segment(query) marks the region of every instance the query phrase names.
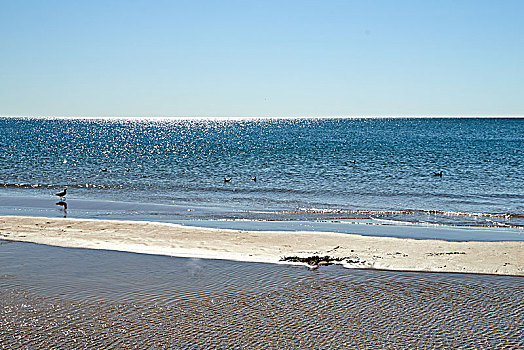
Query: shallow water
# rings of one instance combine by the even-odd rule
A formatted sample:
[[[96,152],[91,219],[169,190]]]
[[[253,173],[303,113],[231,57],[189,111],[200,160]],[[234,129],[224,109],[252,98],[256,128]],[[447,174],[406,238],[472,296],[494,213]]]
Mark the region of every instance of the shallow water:
[[[430,239],[440,239],[452,241],[519,241],[524,240],[524,230],[520,228],[503,228],[464,226],[427,225],[404,223],[385,222],[375,219],[317,219],[297,218],[293,220],[259,219],[217,219],[211,220],[208,218],[226,209],[196,208],[191,209],[188,219],[188,208],[182,206],[155,204],[145,204],[125,202],[115,202],[69,199],[69,208],[66,212],[61,208],[56,207],[49,208],[49,200],[37,198],[13,197],[0,197],[0,202],[3,198],[8,202],[8,206],[0,206],[0,211],[3,215],[86,218],[168,222],[188,226],[243,230],[268,231],[303,231],[334,232],[374,236],[385,236],[403,238]]]
[[[49,247],[32,244],[3,242],[0,246],[0,336],[3,346],[31,348],[120,348],[136,346],[142,348],[229,348],[233,349],[284,348],[310,349],[329,348],[488,348],[493,349],[522,348],[524,344],[523,329],[524,279],[517,277],[429,273],[410,273],[364,270],[350,270],[334,266],[311,270],[300,266],[278,265],[189,259],[116,252]]]
[[[371,219],[379,221],[498,227],[522,227],[524,223],[524,119],[388,119],[210,120],[112,120],[0,118],[0,194],[3,212],[9,208],[8,197],[47,199],[48,212],[54,209],[53,193],[68,185],[69,199],[119,203],[132,202],[136,204],[135,213],[155,219],[155,210],[144,210],[140,206],[152,204],[186,207],[185,219],[198,218],[198,209],[207,211],[210,219],[285,220],[320,220]],[[233,177],[231,182],[224,183],[223,176]],[[443,177],[433,176],[433,172],[441,170]],[[75,205],[69,205],[70,216]],[[250,181],[255,173],[258,181]],[[28,208],[35,201],[27,200]]]

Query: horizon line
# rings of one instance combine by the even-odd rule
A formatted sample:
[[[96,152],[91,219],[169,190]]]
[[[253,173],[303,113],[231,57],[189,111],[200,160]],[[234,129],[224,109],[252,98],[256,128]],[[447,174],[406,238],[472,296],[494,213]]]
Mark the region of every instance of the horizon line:
[[[0,118],[27,119],[49,119],[47,120],[64,119],[68,120],[75,119],[102,120],[193,120],[254,120],[265,119],[269,120],[274,119],[294,120],[303,119],[510,119],[523,119],[524,115],[433,115],[373,115],[351,116],[95,116],[65,115],[0,115]]]

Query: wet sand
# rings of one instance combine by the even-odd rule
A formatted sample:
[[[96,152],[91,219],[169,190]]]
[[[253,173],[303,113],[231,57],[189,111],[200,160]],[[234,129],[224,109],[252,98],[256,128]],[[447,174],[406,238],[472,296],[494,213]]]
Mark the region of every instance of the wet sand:
[[[408,271],[476,273],[524,276],[524,241],[488,242],[454,242],[439,240],[422,240],[364,236],[348,234],[321,232],[268,232],[199,228],[165,223],[105,220],[65,219],[34,217],[2,216],[0,220],[0,239],[29,242],[66,247],[102,249],[183,257],[232,260],[236,261],[278,263],[282,258],[292,256],[306,257],[327,255],[341,259],[341,265],[352,268],[365,268]]]
[[[104,348],[180,348],[266,349],[271,348],[302,349],[349,349],[464,348],[515,349],[524,347],[523,327],[524,281],[523,277],[440,273],[396,272],[371,270],[350,270],[334,265],[313,270],[300,266],[234,262],[225,260],[195,259],[99,250],[61,248],[20,242],[0,242],[0,336],[2,348],[67,348],[81,349]]]

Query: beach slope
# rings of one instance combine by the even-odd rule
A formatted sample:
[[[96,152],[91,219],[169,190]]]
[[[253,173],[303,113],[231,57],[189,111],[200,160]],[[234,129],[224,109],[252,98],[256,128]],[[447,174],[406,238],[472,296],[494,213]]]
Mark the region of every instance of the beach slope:
[[[479,273],[524,276],[524,241],[491,242],[453,242],[438,240],[421,240],[384,237],[372,237],[349,234],[322,232],[288,232],[231,230],[190,227],[167,223],[132,221],[100,220],[7,216],[0,216],[0,239],[66,247],[113,250],[183,257],[233,260],[237,261],[277,263],[284,257],[299,257],[328,256],[339,259],[345,267],[437,272]]]

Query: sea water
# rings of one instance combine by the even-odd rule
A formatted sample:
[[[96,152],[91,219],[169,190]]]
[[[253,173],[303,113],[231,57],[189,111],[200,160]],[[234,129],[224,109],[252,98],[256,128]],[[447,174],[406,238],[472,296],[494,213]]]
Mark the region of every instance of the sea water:
[[[153,220],[175,222],[200,226],[267,229],[307,229],[369,234],[399,232],[417,238],[440,237],[438,233],[418,234],[420,227],[431,233],[434,227],[457,228],[451,238],[458,239],[522,239],[524,222],[524,119],[456,118],[354,119],[104,119],[0,118],[0,214]],[[52,195],[67,186],[67,209],[54,205],[58,198]]]

